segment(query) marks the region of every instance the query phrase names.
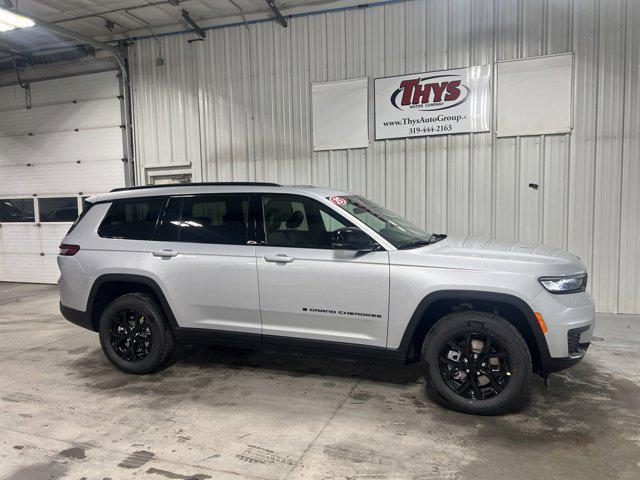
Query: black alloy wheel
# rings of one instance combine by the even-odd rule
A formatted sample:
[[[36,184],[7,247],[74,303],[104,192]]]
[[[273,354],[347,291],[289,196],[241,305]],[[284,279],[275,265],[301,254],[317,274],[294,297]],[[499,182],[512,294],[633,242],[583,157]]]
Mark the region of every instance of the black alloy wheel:
[[[151,295],[140,292],[135,292],[120,296],[112,301],[102,312],[98,327],[100,343],[106,356],[111,363],[124,372],[134,374],[145,374],[154,372],[164,367],[172,355],[175,345],[175,341],[163,310]]]
[[[149,322],[143,314],[132,308],[126,308],[115,313],[112,320],[109,331],[109,341],[115,353],[121,358],[130,362],[138,362],[143,360],[148,356],[152,346],[153,337]]]
[[[427,394],[437,402],[458,411],[471,414],[494,415],[517,409],[525,405],[528,399],[528,386],[533,372],[531,354],[528,345],[519,330],[506,319],[495,314],[481,311],[465,310],[450,313],[439,319],[427,334],[422,345],[421,362],[425,377]]]
[[[440,375],[448,387],[457,394],[469,399],[485,400],[500,394],[508,384],[511,374],[508,354],[504,348],[497,343],[493,337],[485,333],[471,332],[461,336],[455,336],[450,339],[440,353],[439,358]]]

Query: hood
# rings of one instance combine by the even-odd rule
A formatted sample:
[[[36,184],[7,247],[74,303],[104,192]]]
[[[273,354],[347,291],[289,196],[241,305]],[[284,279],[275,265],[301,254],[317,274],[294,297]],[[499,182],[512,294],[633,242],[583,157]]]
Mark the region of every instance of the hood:
[[[507,241],[469,237],[448,237],[443,240],[434,244],[410,250],[399,250],[402,262],[413,263],[411,256],[421,265],[430,265],[442,267],[461,268],[471,270],[503,270],[534,271],[552,275],[565,275],[585,272],[586,268],[578,257],[565,250],[555,247],[525,243],[516,241]]]

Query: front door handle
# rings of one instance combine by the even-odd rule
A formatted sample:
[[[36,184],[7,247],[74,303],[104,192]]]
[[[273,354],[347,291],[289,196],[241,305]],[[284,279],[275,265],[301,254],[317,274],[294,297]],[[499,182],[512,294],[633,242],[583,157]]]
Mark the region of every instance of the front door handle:
[[[290,263],[294,261],[296,257],[292,257],[285,254],[277,254],[273,255],[266,255],[263,257],[266,262],[279,263]]]
[[[166,258],[170,258],[175,257],[180,253],[174,250],[167,249],[165,250],[156,250],[152,251],[153,256],[157,257]]]

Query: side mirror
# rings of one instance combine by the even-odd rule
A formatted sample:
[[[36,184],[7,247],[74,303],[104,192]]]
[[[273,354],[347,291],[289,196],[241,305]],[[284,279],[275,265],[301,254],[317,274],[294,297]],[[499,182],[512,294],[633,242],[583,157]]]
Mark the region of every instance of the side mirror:
[[[332,245],[334,249],[365,251],[369,252],[378,249],[378,244],[371,239],[367,234],[357,227],[344,227],[337,230],[332,233]]]

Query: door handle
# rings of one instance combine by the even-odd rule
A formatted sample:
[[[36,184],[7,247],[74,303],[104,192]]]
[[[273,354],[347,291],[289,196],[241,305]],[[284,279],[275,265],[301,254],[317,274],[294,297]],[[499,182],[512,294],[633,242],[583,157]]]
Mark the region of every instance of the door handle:
[[[294,261],[296,257],[292,257],[285,254],[277,254],[273,255],[266,255],[263,257],[266,262],[279,263],[290,263]]]
[[[152,251],[153,256],[157,257],[166,258],[170,258],[175,257],[180,253],[174,250],[167,249],[165,250],[156,250]]]

